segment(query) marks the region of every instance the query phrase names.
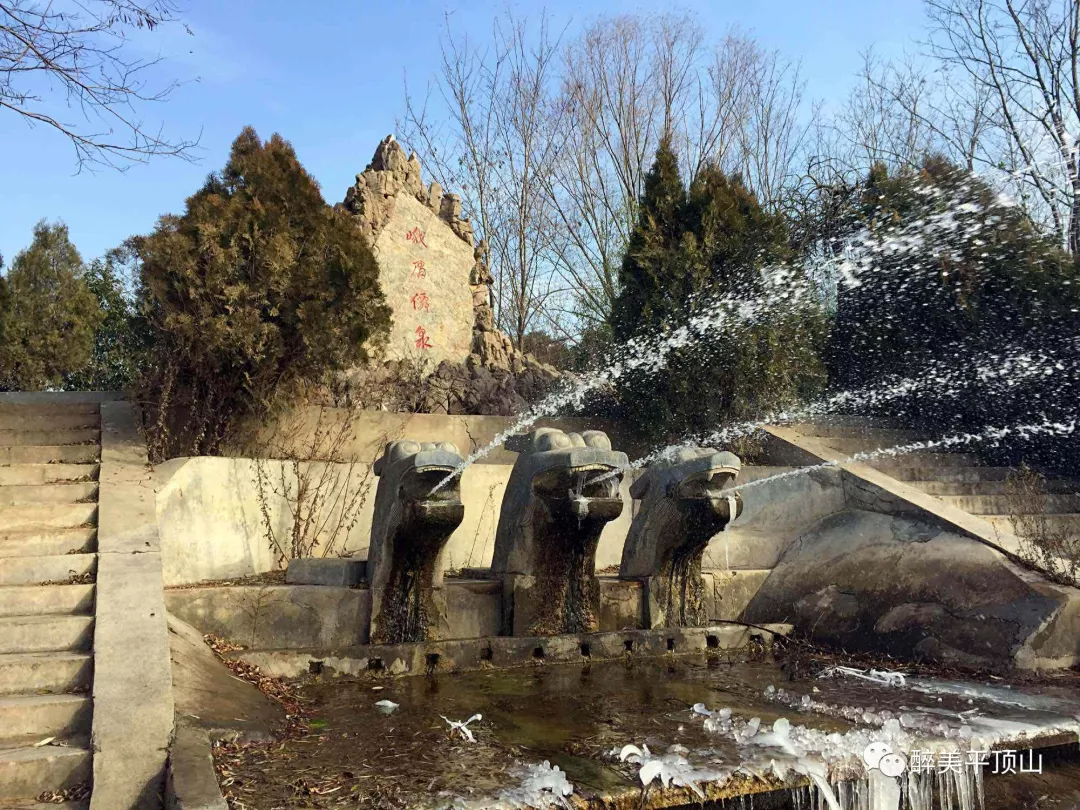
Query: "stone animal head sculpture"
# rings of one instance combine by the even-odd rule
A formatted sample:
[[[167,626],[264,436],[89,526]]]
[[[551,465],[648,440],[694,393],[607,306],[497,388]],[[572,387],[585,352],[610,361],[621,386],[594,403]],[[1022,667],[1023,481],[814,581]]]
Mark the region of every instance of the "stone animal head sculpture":
[[[465,510],[460,498],[460,478],[456,478],[437,492],[431,490],[463,461],[455,444],[404,440],[389,443],[373,467],[374,474],[379,477],[367,566],[372,595],[371,643],[395,643],[436,640],[445,624],[445,600],[442,592],[443,576],[443,551],[449,537],[462,521]]]
[[[540,428],[527,435],[514,436],[506,442],[506,448],[519,453],[503,498],[491,570],[504,581],[504,633],[519,635],[551,635],[598,630],[599,584],[595,575],[595,554],[600,535],[606,524],[620,515],[624,506],[618,489],[628,460],[624,453],[612,451],[609,437],[601,431],[568,433],[552,428]]]
[[[653,464],[635,481],[630,490],[632,497],[641,502],[624,545],[620,571],[621,578],[645,579],[648,584],[649,625],[654,626],[704,626],[707,622],[703,601],[702,558],[711,538],[742,513],[742,500],[737,492],[729,493],[724,488],[732,486],[742,464],[735,454],[705,448],[682,448],[672,457]]]

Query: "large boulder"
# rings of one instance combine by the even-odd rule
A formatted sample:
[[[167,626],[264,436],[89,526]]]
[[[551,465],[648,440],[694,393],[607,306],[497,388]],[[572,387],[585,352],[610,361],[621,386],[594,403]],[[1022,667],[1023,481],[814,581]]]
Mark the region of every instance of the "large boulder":
[[[1080,591],[1051,583],[1010,561],[1000,552],[980,542],[912,518],[858,510],[846,510],[824,518],[790,546],[743,613],[743,619],[752,623],[791,622],[801,635],[816,642],[854,652],[883,653],[900,659],[933,661],[966,668],[1003,670],[1013,667],[1040,667],[1058,665],[1080,655]]]

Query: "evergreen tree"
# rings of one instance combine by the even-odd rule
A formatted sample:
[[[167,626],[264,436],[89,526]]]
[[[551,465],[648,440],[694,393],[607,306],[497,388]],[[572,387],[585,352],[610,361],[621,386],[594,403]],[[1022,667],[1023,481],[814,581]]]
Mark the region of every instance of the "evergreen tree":
[[[304,170],[290,144],[276,134],[263,144],[249,127],[235,140],[226,168],[189,199],[183,216],[164,216],[153,234],[134,243],[141,261],[143,311],[156,337],[143,387],[155,410],[151,417],[154,455],[213,453],[249,418],[260,418],[297,395],[304,385],[329,383],[331,375],[367,360],[365,345],[386,335],[391,318],[378,283],[378,268],[371,250],[348,215],[325,204],[315,180]]]
[[[642,203],[643,212],[623,264],[622,289],[616,304],[616,332],[623,342],[634,335],[654,336],[682,325],[695,314],[706,312],[720,298],[757,301],[765,290],[764,270],[769,264],[786,260],[786,235],[782,220],[765,212],[745,184],[714,166],[705,166],[686,191],[681,185],[670,148],[662,146]],[[820,389],[825,379],[816,353],[824,332],[824,318],[817,307],[808,306],[796,311],[776,310],[754,324],[741,324],[732,318],[721,334],[703,335],[691,345],[669,352],[665,369],[658,373],[632,372],[619,380],[619,397],[625,415],[656,439],[671,439],[687,432],[704,432],[810,395]]]
[[[889,405],[883,412],[918,428],[944,432],[1071,418],[1080,390],[1073,374],[1060,373],[1016,387],[980,377],[978,357],[1006,350],[1053,354],[1068,369],[1080,362],[1080,264],[1033,226],[1020,208],[1001,199],[984,181],[938,158],[929,158],[920,168],[889,175],[882,166],[874,167],[867,178],[857,211],[866,258],[862,265],[857,285],[841,288],[827,355],[831,379],[840,388],[883,386],[893,376],[918,378],[932,363],[952,366],[951,385],[928,387]],[[1024,443],[1008,442],[992,450],[1004,465],[1023,457],[1066,470],[1080,459],[1078,442],[1055,439]]]
[[[120,391],[129,389],[139,376],[150,339],[145,322],[139,317],[132,292],[123,274],[123,266],[131,261],[130,249],[125,247],[109,251],[105,257],[96,259],[86,267],[85,278],[88,288],[96,297],[103,316],[95,334],[92,354],[87,366],[65,378],[64,386],[67,390]]]
[[[8,304],[3,320],[3,340],[0,344],[0,386],[9,390],[37,390],[59,386],[65,376],[85,366],[90,360],[96,328],[101,320],[101,312],[95,297],[86,284],[82,259],[70,240],[67,226],[61,223],[51,225],[43,220],[35,226],[32,246],[17,254],[6,277]]]
[[[653,165],[645,178],[644,191],[639,207],[638,223],[631,235],[618,277],[619,293],[614,303],[611,325],[615,341],[623,342],[644,331],[661,327],[680,309],[684,297],[684,275],[681,271],[686,194],[679,172],[678,161],[668,139],[661,140]]]

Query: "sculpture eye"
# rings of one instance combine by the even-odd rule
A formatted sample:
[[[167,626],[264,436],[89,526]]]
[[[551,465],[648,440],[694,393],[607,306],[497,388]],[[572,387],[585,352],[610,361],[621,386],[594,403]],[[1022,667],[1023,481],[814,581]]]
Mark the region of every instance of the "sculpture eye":
[[[611,442],[608,436],[602,431],[587,431],[582,434],[585,443],[588,447],[611,451]]]
[[[559,432],[550,432],[540,436],[536,443],[537,449],[541,452],[565,448],[571,446],[571,440],[565,433]]]
[[[454,443],[448,442],[443,442],[438,445],[438,449],[451,454],[458,455],[459,453],[458,447]]]
[[[414,441],[408,440],[403,440],[394,444],[390,454],[393,461],[398,461],[416,454],[421,451],[420,444]]]

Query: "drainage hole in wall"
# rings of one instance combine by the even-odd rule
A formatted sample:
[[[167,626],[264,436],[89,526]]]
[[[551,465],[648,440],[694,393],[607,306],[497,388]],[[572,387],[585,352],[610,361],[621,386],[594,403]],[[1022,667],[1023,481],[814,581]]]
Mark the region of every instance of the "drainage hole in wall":
[[[309,673],[313,675],[319,675],[323,674],[324,661],[311,660],[309,663]]]
[[[534,659],[543,659],[545,656],[545,652],[543,647],[535,647],[532,654]]]
[[[624,647],[626,652],[633,652],[634,647],[634,643],[633,639],[625,639],[624,642]]]
[[[666,646],[668,651],[674,651],[676,646],[674,638],[668,638],[666,641]]]
[[[716,649],[720,646],[718,637],[714,635],[707,635],[706,638],[707,648],[712,649]]]
[[[383,669],[383,663],[381,658],[370,658],[368,664],[368,671],[379,671]]]
[[[582,643],[580,646],[580,653],[582,657],[591,657],[591,649],[589,643]]]
[[[432,673],[437,669],[440,658],[440,653],[428,653],[426,656],[426,668],[428,673]]]
[[[485,661],[491,661],[493,658],[493,649],[490,647],[486,647],[481,650],[481,659]]]

